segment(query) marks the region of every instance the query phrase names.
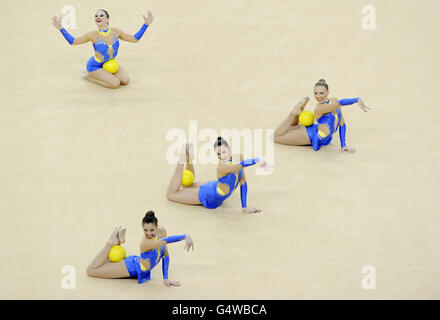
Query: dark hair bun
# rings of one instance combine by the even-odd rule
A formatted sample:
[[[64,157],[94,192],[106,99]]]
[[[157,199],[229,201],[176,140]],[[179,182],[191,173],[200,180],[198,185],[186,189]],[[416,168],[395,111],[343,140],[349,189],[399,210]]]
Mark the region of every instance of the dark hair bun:
[[[229,146],[226,140],[224,139],[220,136],[218,136],[217,139],[214,144],[214,148],[216,148],[224,145],[225,146],[229,148]]]
[[[154,211],[150,210],[145,214],[145,215],[142,220],[142,224],[147,224],[152,223],[157,226],[158,222],[157,217],[156,219]]]
[[[154,211],[150,211],[152,210],[148,211],[145,215],[145,217],[154,217],[155,215]]]
[[[326,79],[320,79],[316,84],[315,82],[315,87],[318,86],[324,86],[328,91],[328,85],[325,80]]]

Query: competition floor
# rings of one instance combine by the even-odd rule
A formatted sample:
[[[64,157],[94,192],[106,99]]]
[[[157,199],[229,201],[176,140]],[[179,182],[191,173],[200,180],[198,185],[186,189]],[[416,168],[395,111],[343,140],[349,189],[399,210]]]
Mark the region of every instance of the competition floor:
[[[1,230],[0,299],[438,299],[440,295],[440,261],[439,138],[440,134],[439,45],[439,2],[435,0],[369,1],[327,1],[197,0],[106,1],[105,8],[110,14],[111,24],[133,34],[142,25],[142,14],[151,9],[156,19],[138,44],[121,42],[118,59],[130,76],[131,84],[116,90],[103,89],[80,77],[92,52],[91,44],[70,47],[49,21],[54,14],[59,16],[64,5],[72,4],[76,10],[76,29],[70,31],[75,37],[96,28],[92,17],[103,1],[45,1],[17,0],[2,5],[0,142]],[[275,167],[272,176],[257,176],[253,168],[247,169],[248,203],[264,210],[261,214],[242,215],[238,191],[214,212],[197,206],[186,206],[166,201],[165,192],[175,166],[164,157],[171,144],[165,134],[174,127],[187,131],[190,120],[196,120],[199,128],[274,129],[303,96],[313,96],[313,84],[322,77],[330,84],[331,96],[342,98],[361,96],[372,109],[366,114],[355,105],[344,109],[348,144],[358,149],[356,154],[340,154],[337,136],[331,145],[315,153],[312,148],[275,145]],[[143,214],[151,208],[170,234],[190,233],[197,249],[188,254],[181,243],[170,245],[170,279],[183,281],[181,288],[164,287],[160,265],[152,271],[152,281],[139,286],[135,280],[110,280],[87,277],[85,270],[117,224],[128,227],[127,253],[137,255]],[[376,30],[361,29],[362,7],[369,4],[376,8]],[[363,265],[376,267],[376,290],[366,290],[361,287]],[[76,289],[62,289],[62,268],[68,264],[76,269]],[[200,181],[215,179],[215,165],[195,165]]]

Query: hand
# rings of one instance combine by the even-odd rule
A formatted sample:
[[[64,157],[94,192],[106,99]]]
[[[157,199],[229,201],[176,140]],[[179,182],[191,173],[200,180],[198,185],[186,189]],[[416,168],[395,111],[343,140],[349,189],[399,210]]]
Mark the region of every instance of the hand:
[[[164,279],[164,284],[168,287],[174,286],[178,287],[182,285],[181,284],[179,281],[173,281],[166,279]]]
[[[367,112],[370,108],[366,106],[362,99],[359,99],[358,102],[359,107],[365,112]]]
[[[194,244],[191,237],[188,235],[186,235],[185,240],[185,245],[184,249],[187,251],[188,251],[192,248],[193,252],[194,250]]]
[[[260,157],[259,165],[262,170],[263,168],[263,171],[270,173],[272,172],[273,168],[274,167],[270,166],[264,158]]]
[[[144,22],[146,25],[150,25],[152,23],[153,19],[153,15],[152,15],[151,11],[148,11],[148,17],[144,17],[146,16],[144,15],[143,14]]]
[[[246,213],[258,213],[263,211],[261,209],[253,208],[249,208],[245,207],[247,208],[243,208],[243,212]]]
[[[52,25],[54,25],[58,30],[59,28],[59,30],[63,28],[61,22],[61,18],[55,17],[57,16],[53,16],[52,21]]]
[[[356,149],[347,147],[346,145],[345,147],[343,147],[341,148],[341,152],[345,152],[346,151],[350,153],[352,153],[356,152]]]

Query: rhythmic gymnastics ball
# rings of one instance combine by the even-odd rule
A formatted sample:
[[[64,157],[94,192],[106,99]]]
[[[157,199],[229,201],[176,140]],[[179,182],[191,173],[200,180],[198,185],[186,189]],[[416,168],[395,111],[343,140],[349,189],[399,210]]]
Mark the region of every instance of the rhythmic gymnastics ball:
[[[111,59],[103,64],[103,69],[113,74],[117,72],[119,68],[119,64],[118,63],[115,59]]]
[[[183,170],[182,177],[182,185],[185,186],[191,186],[193,184],[194,178],[194,174],[189,170]]]
[[[119,245],[116,245],[111,248],[111,249],[108,256],[111,262],[118,262],[126,258],[126,253],[125,248]]]
[[[303,111],[299,116],[299,121],[301,125],[306,126],[311,126],[314,122],[314,116],[313,112],[309,111]]]

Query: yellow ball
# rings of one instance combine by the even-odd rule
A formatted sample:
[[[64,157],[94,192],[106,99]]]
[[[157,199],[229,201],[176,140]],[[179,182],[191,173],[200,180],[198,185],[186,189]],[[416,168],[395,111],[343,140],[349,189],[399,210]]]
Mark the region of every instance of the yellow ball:
[[[182,185],[185,186],[191,186],[193,184],[194,178],[194,174],[189,170],[183,170],[182,177]]]
[[[119,64],[118,63],[115,59],[111,59],[103,64],[103,69],[113,74],[117,72],[119,68]]]
[[[118,262],[126,258],[126,253],[125,248],[119,245],[116,245],[111,248],[111,249],[108,256],[111,262]]]
[[[301,125],[306,126],[311,126],[314,122],[314,116],[313,112],[309,111],[302,111],[299,117],[299,121]]]

